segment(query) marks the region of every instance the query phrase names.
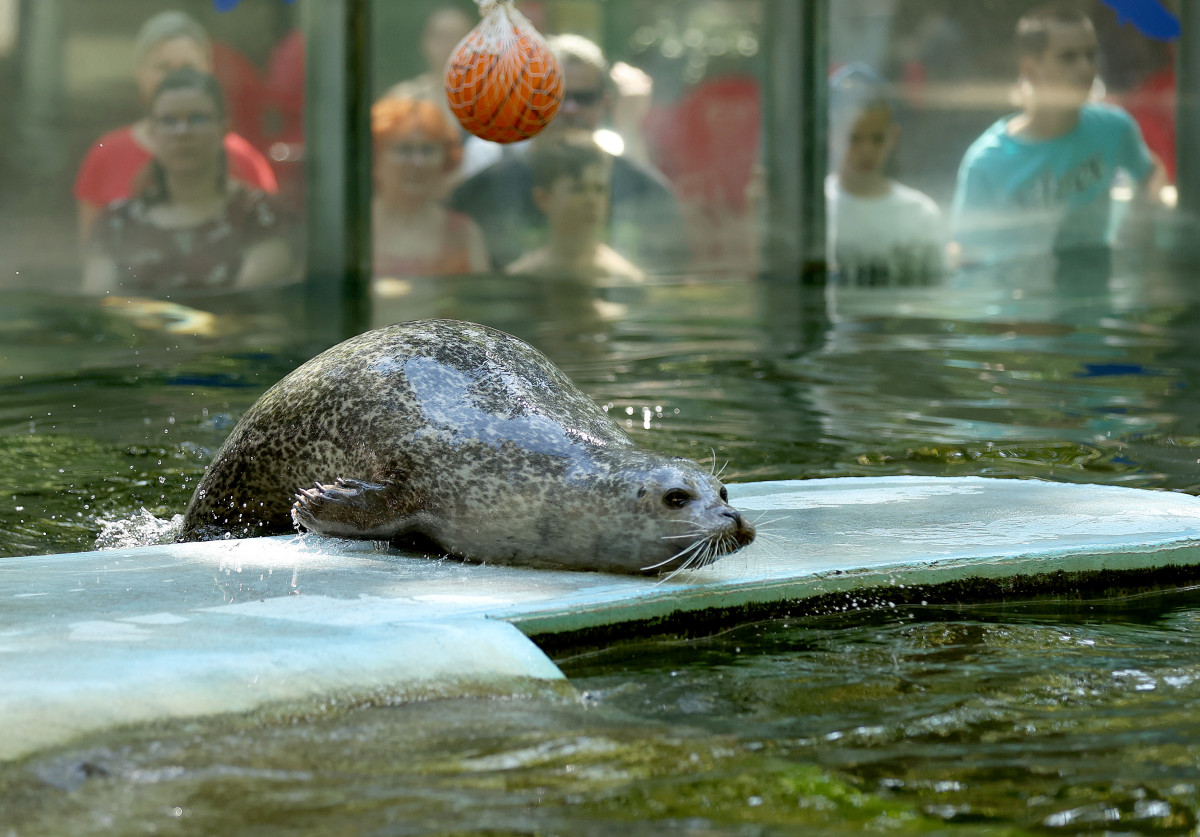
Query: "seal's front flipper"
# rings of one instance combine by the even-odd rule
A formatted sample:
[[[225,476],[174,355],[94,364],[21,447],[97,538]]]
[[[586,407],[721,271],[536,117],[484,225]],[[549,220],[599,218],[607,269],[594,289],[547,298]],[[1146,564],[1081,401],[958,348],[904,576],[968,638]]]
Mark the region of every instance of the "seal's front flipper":
[[[291,511],[292,520],[298,527],[322,534],[354,538],[387,540],[407,529],[411,515],[417,511],[410,494],[394,483],[377,483],[339,478],[334,485],[317,484],[316,488],[302,489],[297,495]]]

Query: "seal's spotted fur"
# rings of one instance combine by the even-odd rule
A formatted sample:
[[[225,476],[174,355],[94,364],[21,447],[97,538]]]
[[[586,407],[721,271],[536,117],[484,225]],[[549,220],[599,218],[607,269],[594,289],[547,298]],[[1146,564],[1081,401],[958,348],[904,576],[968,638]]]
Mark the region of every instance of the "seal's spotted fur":
[[[466,559],[632,572],[675,569],[707,563],[752,541],[755,532],[727,502],[721,482],[691,461],[662,457],[637,449],[630,438],[542,354],[508,334],[470,323],[434,320],[400,324],[362,334],[334,347],[295,370],[264,394],[238,423],[207,471],[187,508],[181,540],[205,539],[231,532],[240,536],[290,532],[295,524],[326,534],[384,539],[428,538],[446,552]]]

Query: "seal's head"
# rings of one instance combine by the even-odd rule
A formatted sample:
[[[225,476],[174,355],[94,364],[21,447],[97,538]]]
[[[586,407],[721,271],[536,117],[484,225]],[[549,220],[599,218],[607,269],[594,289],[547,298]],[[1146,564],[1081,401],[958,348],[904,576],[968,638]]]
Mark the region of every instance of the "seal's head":
[[[641,476],[636,492],[638,510],[652,529],[658,531],[658,549],[642,548],[650,562],[638,568],[641,572],[659,572],[704,567],[723,556],[751,543],[756,531],[729,502],[727,489],[716,477],[686,460],[672,460]]]
[[[752,542],[756,531],[728,501],[727,489],[716,477],[690,460],[665,458],[639,451],[625,451],[590,481],[583,493],[588,514],[567,514],[565,541],[551,549],[563,558],[578,557],[585,566],[619,572],[655,574],[703,567]]]

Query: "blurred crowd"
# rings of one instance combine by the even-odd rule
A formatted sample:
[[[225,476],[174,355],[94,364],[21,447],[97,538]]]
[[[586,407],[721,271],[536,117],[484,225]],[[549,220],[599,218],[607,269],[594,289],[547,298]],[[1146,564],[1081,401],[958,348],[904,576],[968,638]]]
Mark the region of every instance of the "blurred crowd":
[[[539,136],[502,146],[465,134],[448,108],[442,79],[449,54],[477,22],[459,6],[447,4],[427,15],[418,42],[427,69],[388,88],[371,109],[373,274],[381,284],[398,277],[485,273],[640,280],[648,273],[682,272],[715,252],[702,222],[705,213],[747,215],[751,158],[740,161],[738,175],[725,174],[717,194],[699,171],[745,136],[717,137],[697,154],[698,136],[664,131],[656,144],[676,166],[670,178],[651,160],[643,130],[653,88],[649,75],[627,64],[611,65],[597,43],[570,32],[547,37],[564,73],[565,96],[557,118]],[[283,40],[271,58],[270,84],[258,86],[249,107],[270,103],[285,124],[284,137],[263,154],[263,137],[247,137],[234,126],[251,125],[237,66],[199,23],[181,11],[164,11],[145,21],[135,40],[133,73],[144,111],[136,122],[109,131],[95,141],[78,169],[74,190],[84,256],[83,287],[87,293],[161,294],[182,289],[243,288],[295,281],[304,271],[298,232],[304,197],[302,179],[280,180],[278,163],[302,143],[304,45],[297,32]],[[755,85],[713,88],[708,108],[742,102],[746,125],[757,126],[757,90]],[[702,119],[700,98],[681,104],[682,119]]]
[[[549,34],[547,44],[562,66],[565,94],[559,115],[539,136],[502,146],[465,134],[449,109],[443,86],[444,67],[452,51],[477,22],[459,6],[447,4],[427,15],[419,36],[422,72],[390,86],[371,108],[373,277],[379,284],[408,277],[474,274],[602,278],[638,283],[645,277],[703,268],[754,272],[764,218],[760,90],[752,73],[706,73],[666,105],[653,106],[652,76],[624,62],[611,63],[599,45],[575,33]],[[892,176],[901,141],[899,86],[912,99],[924,78],[918,45],[895,82],[860,60],[838,66],[829,79],[828,259],[838,283],[859,287],[931,285],[959,266],[1108,246],[1114,234],[1111,196],[1115,183],[1129,183],[1137,207],[1157,200],[1171,172],[1173,149],[1164,150],[1162,119],[1106,101],[1099,78],[1100,48],[1095,25],[1075,4],[1035,6],[1020,18],[1010,52],[1021,94],[1013,110],[964,149],[948,206]],[[235,53],[213,41],[201,25],[181,11],[163,11],[146,21],[135,38],[133,74],[144,110],[140,119],[99,136],[81,162],[75,184],[85,292],[154,295],[180,289],[244,288],[296,281],[303,273],[300,227],[304,197],[302,167],[279,164],[299,156],[303,141],[304,44],[298,31],[285,36],[272,53],[267,81],[251,84]],[[925,44],[956,37],[947,17],[934,15],[912,38]],[[267,107],[273,115],[273,137],[252,136]]]

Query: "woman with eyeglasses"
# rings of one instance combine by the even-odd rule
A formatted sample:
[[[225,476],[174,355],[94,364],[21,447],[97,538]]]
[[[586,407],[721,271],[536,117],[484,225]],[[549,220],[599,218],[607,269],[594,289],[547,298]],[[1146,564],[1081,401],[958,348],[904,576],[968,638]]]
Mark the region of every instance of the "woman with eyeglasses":
[[[136,122],[108,132],[94,142],[80,165],[74,186],[74,193],[77,203],[80,240],[85,242],[98,213],[112,201],[131,197],[137,192],[145,169],[152,157],[151,126],[146,117]],[[143,24],[134,43],[134,77],[143,106],[148,106],[150,97],[167,74],[185,66],[207,73],[213,71],[213,47],[205,28],[183,12],[168,10],[154,15]],[[277,189],[276,177],[269,163],[244,137],[227,130],[223,138],[230,176],[273,194]]]
[[[385,97],[372,107],[372,124],[375,190],[372,211],[374,251],[374,275],[378,281],[393,277],[427,276],[471,273],[486,270],[489,264],[484,237],[478,226],[467,215],[446,209],[442,200],[450,178],[462,158],[460,133],[437,105],[427,100]]]
[[[108,205],[99,216],[87,244],[83,285],[85,292],[162,295],[177,290],[244,288],[286,281],[295,275],[295,263],[288,243],[283,213],[273,198],[229,177],[223,140],[228,124],[223,96],[214,76],[184,67],[167,75],[151,97],[148,116],[148,133],[153,152],[144,187],[136,197]]]

